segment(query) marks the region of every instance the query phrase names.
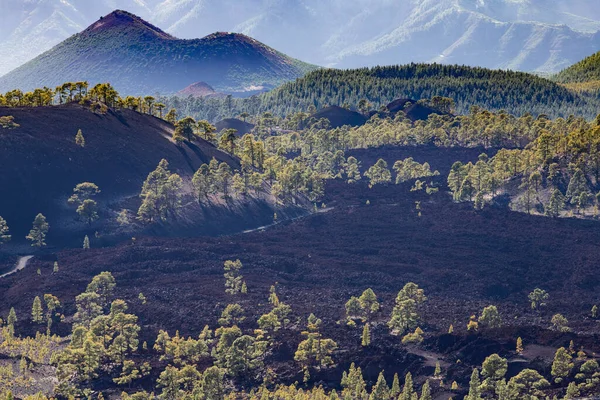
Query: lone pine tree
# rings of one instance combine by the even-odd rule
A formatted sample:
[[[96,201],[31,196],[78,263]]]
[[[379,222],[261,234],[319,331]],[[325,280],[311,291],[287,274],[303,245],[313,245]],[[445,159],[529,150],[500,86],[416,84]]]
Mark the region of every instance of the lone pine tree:
[[[44,215],[40,213],[35,217],[32,228],[26,238],[32,242],[32,246],[37,247],[42,247],[46,245],[45,239],[47,234],[49,230],[49,226]]]

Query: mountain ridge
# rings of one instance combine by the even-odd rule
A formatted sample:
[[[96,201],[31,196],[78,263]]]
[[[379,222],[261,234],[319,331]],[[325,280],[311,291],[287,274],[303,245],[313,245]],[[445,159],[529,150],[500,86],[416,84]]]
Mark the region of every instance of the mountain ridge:
[[[199,39],[178,39],[130,12],[116,10],[100,19],[81,32],[70,37],[50,50],[0,78],[0,92],[17,88],[25,91],[44,86],[53,87],[67,81],[88,81],[92,84],[103,82],[109,82],[120,91],[129,95],[168,94],[175,93],[196,82],[204,81],[219,92],[243,95],[272,88],[287,81],[292,80],[317,67],[292,58],[254,39],[240,33],[217,32]]]
[[[134,25],[149,32],[155,33],[157,37],[164,39],[171,39],[176,40],[177,38],[165,32],[159,28],[134,14],[123,10],[117,9],[106,16],[102,17],[79,34],[85,35],[86,34],[94,34],[100,31],[115,27],[119,25]]]
[[[199,2],[184,0],[124,0],[119,2],[119,7],[133,12],[172,35],[186,39],[204,36],[214,31],[234,31],[243,33],[296,58],[320,65],[343,68],[423,62],[457,63],[490,68],[508,68],[534,72],[555,73],[600,49],[600,3],[592,0],[532,0],[524,1],[502,0],[412,0],[405,2],[386,2],[374,0],[349,0],[342,2],[263,0],[248,0],[242,3],[234,0],[206,0]],[[114,1],[98,0],[92,3],[86,0],[4,0],[9,11],[0,17],[0,40],[5,44],[0,50],[0,74],[5,73],[89,25],[99,16],[114,10]]]

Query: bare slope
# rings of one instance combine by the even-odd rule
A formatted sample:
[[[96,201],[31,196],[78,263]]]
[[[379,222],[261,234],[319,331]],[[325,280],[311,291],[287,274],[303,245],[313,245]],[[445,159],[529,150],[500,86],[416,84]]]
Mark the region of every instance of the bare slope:
[[[82,32],[72,36],[45,53],[0,78],[0,91],[7,91],[16,88],[27,90],[44,86],[54,87],[66,81],[110,82],[120,91],[128,95],[171,94],[183,89],[193,83],[202,81],[212,86],[217,92],[242,93],[271,88],[289,80],[293,80],[316,67],[291,58],[245,35],[229,33],[215,33],[200,39],[180,40],[130,13],[118,10],[100,19]]]
[[[292,322],[313,312],[324,321],[323,333],[341,345],[333,357],[340,368],[318,372],[312,379],[335,385],[351,361],[360,364],[372,384],[383,368],[387,374],[412,372],[419,379],[432,376],[434,363],[425,366],[423,358],[410,356],[411,348],[400,344],[400,338],[390,336],[386,325],[398,290],[409,281],[419,283],[429,298],[422,311],[426,348],[440,353],[449,382],[457,378],[461,388],[467,389],[469,373],[493,352],[509,357],[516,337],[522,336],[526,345],[552,345],[550,362],[557,347],[568,346],[570,338],[589,351],[598,351],[598,341],[582,332],[597,333],[597,323],[587,317],[592,304],[597,304],[599,283],[594,260],[600,255],[598,224],[590,221],[542,218],[490,207],[482,212],[461,204],[455,204],[443,190],[431,196],[410,190],[412,183],[369,188],[365,181],[349,186],[339,181],[329,181],[326,201],[333,210],[259,232],[228,237],[176,240],[160,238],[147,239],[109,249],[71,250],[33,259],[30,266],[0,282],[0,313],[5,316],[13,305],[19,315],[29,315],[33,297],[51,292],[62,300],[66,316],[75,312],[73,297],[83,291],[93,275],[110,270],[117,280],[117,297],[126,299],[143,324],[142,340],[154,341],[157,329],[179,330],[180,334],[197,336],[206,323],[213,328],[226,304],[236,301],[245,309],[244,328],[255,328],[258,317],[270,309],[267,300],[270,286],[277,282],[278,297],[292,308]],[[389,162],[411,156],[420,162],[428,161],[445,175],[455,159],[476,160],[480,149],[409,148],[366,149],[350,152],[368,167],[380,156]],[[360,347],[360,331],[343,325],[345,301],[371,286],[384,305],[374,318],[372,347]],[[293,358],[303,325],[293,323],[294,328],[281,330],[282,344],[270,356],[279,378],[290,383],[303,378]],[[233,297],[224,292],[223,261],[238,258],[243,262],[243,274],[248,286],[248,295]],[[466,334],[467,319],[492,303],[499,308],[505,327],[498,330],[482,329],[475,333]],[[532,310],[526,296],[536,286],[550,291],[550,302],[541,310]],[[574,333],[544,332],[552,315],[559,312],[568,318]],[[530,364],[521,362],[511,367],[509,377]],[[62,265],[59,274],[51,274],[54,259]],[[17,332],[24,332],[26,318],[19,318]],[[142,291],[149,301],[141,305],[136,296]],[[65,332],[67,323],[61,323],[52,328]],[[445,335],[451,323],[455,327],[454,335]],[[421,216],[415,209],[415,201],[421,201]],[[545,375],[550,376],[550,363],[544,365]],[[39,266],[42,276],[35,274]]]
[[[144,180],[163,158],[169,162],[171,171],[180,174],[186,183],[202,163],[207,163],[214,157],[221,162],[227,162],[233,168],[239,168],[238,161],[202,140],[179,147],[170,141],[173,126],[160,119],[128,110],[110,111],[104,115],[95,114],[81,106],[73,104],[65,106],[25,109],[0,108],[0,116],[13,115],[20,127],[12,130],[0,129],[0,156],[4,170],[0,177],[0,187],[5,195],[0,196],[0,214],[7,220],[15,241],[23,241],[36,214],[40,212],[47,216],[50,224],[49,244],[60,244],[65,237],[76,237],[79,244],[84,234],[92,234],[96,231],[113,233],[114,228],[103,230],[103,224],[115,220],[115,212],[124,207],[136,212],[139,202],[138,196]],[[272,221],[273,212],[264,201],[237,206],[243,208],[236,210],[231,207],[203,209],[196,205],[181,219],[176,221],[177,227],[160,234],[224,233],[255,227]],[[75,185],[86,181],[96,183],[102,191],[98,199],[101,208],[99,221],[90,227],[76,219],[75,210],[66,203]],[[85,147],[78,146],[74,139],[79,128],[85,137]]]

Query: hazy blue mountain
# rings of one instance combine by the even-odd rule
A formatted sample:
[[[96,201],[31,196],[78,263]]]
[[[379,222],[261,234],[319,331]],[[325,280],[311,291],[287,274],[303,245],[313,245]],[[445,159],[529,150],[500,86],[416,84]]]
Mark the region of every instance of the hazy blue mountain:
[[[0,0],[0,74],[18,66],[87,26],[99,17],[117,8],[131,11],[177,37],[186,38],[202,37],[216,31],[229,31],[243,33],[296,58],[322,65],[349,67],[404,63],[413,61],[455,63],[543,72],[555,72],[584,58],[600,49],[600,2],[595,0],[271,0],[97,0]]]
[[[317,67],[289,57],[243,34],[215,33],[200,39],[186,40],[178,39],[135,15],[124,11],[117,10],[103,17],[83,31],[70,37],[51,49],[0,78],[0,92],[18,88],[25,91],[44,86],[54,87],[66,82],[87,81],[91,84],[109,82],[126,95],[173,94],[197,82],[205,82],[220,92],[246,95],[273,88],[283,83],[300,77]]]

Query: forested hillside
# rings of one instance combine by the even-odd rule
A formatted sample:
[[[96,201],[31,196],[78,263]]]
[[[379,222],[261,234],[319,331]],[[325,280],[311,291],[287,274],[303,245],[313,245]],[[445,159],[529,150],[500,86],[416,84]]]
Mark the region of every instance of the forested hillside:
[[[476,105],[492,111],[504,110],[513,115],[544,114],[554,117],[567,117],[571,114],[594,118],[598,109],[595,99],[585,98],[549,80],[525,73],[458,66],[449,66],[437,64],[408,64],[410,65],[343,70],[326,69],[314,71],[295,81],[287,83],[270,92],[248,99],[239,100],[228,98],[223,99],[161,98],[163,102],[185,113],[202,119],[215,120],[245,112],[255,115],[265,112],[283,116],[302,110],[306,112],[313,107],[320,109],[330,105],[345,106],[358,110],[360,100],[367,100],[375,110],[399,98],[422,99],[440,96],[452,98],[455,103],[455,112],[461,114],[467,113],[470,107]]]
[[[600,52],[592,55],[561,71],[552,78],[554,80],[561,83],[580,83],[600,81]]]

